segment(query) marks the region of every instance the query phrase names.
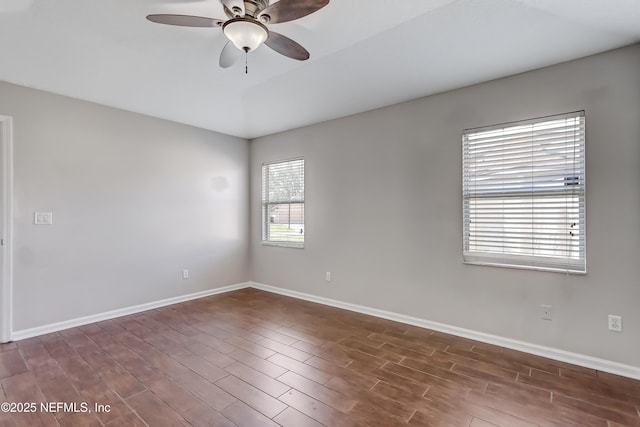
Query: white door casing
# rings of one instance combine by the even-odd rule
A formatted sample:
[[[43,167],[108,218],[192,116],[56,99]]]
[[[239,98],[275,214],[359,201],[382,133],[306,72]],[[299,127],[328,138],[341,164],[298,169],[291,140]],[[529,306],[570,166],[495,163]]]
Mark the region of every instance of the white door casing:
[[[12,231],[13,215],[12,211],[13,191],[13,140],[12,117],[0,115],[0,236],[1,242],[0,251],[0,342],[8,342],[12,340],[13,321],[12,310],[13,306],[12,301],[13,297],[12,278]]]

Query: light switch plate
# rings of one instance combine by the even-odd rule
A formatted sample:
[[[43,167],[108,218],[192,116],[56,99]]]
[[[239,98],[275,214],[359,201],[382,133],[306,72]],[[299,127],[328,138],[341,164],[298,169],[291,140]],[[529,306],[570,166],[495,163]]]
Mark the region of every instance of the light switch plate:
[[[540,315],[541,319],[550,321],[553,320],[553,307],[549,305],[541,305],[540,308]]]
[[[35,212],[34,217],[34,224],[39,225],[52,225],[52,212]]]

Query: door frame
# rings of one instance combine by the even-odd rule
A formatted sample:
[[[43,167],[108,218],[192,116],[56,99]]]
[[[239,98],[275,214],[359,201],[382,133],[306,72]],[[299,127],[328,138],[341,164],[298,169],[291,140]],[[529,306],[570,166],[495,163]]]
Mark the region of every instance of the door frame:
[[[0,150],[2,150],[2,164],[0,164],[0,182],[2,186],[0,209],[2,209],[2,227],[4,231],[3,240],[3,247],[0,251],[2,259],[2,274],[0,278],[0,342],[4,343],[12,341],[13,323],[13,255],[12,251],[13,233],[13,130],[13,122],[12,117],[0,115]]]

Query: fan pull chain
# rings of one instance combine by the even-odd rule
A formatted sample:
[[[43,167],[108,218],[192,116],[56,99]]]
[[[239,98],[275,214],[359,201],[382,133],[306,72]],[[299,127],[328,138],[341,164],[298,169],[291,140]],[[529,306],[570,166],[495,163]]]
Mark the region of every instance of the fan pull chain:
[[[248,54],[248,50],[245,50],[245,74],[248,74],[248,58],[247,60]]]

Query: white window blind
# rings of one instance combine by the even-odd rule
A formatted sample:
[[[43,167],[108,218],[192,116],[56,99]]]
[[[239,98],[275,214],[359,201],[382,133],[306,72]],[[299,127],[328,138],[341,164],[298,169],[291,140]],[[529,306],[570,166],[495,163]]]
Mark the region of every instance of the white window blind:
[[[262,164],[262,242],[270,244],[283,246],[304,247],[304,159],[289,160]]]
[[[463,131],[463,203],[464,263],[484,264],[582,273],[586,272],[585,235],[585,123],[584,111],[503,125]]]

